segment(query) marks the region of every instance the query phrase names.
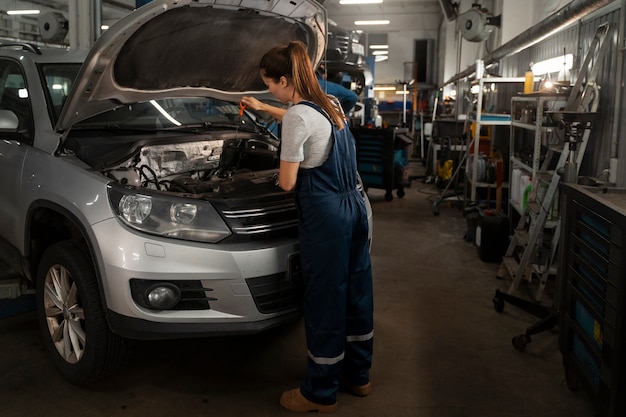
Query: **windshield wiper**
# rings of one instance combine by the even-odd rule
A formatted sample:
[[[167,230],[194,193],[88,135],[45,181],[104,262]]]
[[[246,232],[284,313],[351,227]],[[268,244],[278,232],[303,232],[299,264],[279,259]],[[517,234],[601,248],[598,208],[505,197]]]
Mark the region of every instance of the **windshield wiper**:
[[[236,130],[238,125],[226,123],[219,123],[203,122],[201,123],[187,124],[179,126],[159,127],[152,128],[144,127],[133,127],[116,124],[75,126],[72,130],[96,130],[110,132],[120,132],[127,133],[148,134],[158,132],[174,132],[196,134],[200,134],[212,129],[222,129],[226,128],[230,130]],[[258,133],[257,129],[242,124],[238,129],[242,131],[254,133]]]

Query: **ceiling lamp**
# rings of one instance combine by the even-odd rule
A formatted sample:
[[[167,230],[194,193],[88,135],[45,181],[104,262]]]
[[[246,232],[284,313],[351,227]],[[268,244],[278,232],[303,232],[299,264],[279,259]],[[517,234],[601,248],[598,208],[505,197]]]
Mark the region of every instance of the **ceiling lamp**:
[[[531,68],[534,74],[539,75],[554,73],[571,70],[573,67],[573,54],[567,54],[561,57],[556,57],[532,64]]]
[[[361,21],[355,21],[354,24],[357,25],[386,25],[390,24],[390,21],[388,20],[372,20],[368,21],[365,20]]]
[[[339,0],[339,4],[345,5],[354,4],[376,4],[383,3],[383,0]]]
[[[9,15],[36,15],[40,13],[40,10],[36,9],[26,9],[22,10],[8,10],[6,13]]]

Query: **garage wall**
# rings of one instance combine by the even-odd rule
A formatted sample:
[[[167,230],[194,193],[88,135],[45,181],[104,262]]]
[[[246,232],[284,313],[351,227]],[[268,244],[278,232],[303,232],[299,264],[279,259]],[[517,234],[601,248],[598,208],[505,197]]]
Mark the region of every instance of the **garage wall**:
[[[626,109],[618,103],[626,102],[626,93],[622,90],[626,74],[622,61],[623,49],[619,47],[619,30],[624,31],[622,19],[626,14],[620,10],[626,9],[626,0],[615,0],[606,6],[587,16],[566,28],[534,45],[501,60],[490,72],[506,77],[522,77],[529,67],[530,63],[561,56],[565,53],[572,53],[575,57],[574,68],[565,81],[574,82],[598,26],[606,22],[612,24],[612,31],[608,37],[609,48],[599,69],[597,81],[601,88],[600,99],[600,111],[594,123],[585,157],[580,168],[580,174],[587,176],[601,176],[617,160],[617,168],[611,171],[617,186],[626,187],[626,141],[619,147],[621,134],[626,131]],[[454,25],[445,21],[440,28],[440,37],[445,40],[446,51],[440,51],[440,55],[445,55],[445,70],[440,71],[444,82],[468,68],[474,68],[476,58],[462,53],[459,65],[456,56],[449,50],[450,46],[457,47],[458,42],[454,42]],[[535,1],[528,5],[534,8],[533,19],[536,23],[571,2],[565,0]],[[485,43],[486,50],[493,50],[492,38],[502,38],[502,33],[494,33]],[[500,9],[508,0],[501,0],[496,4],[495,13],[506,11],[506,7]],[[443,95],[457,87],[463,87],[458,84],[444,86]],[[463,41],[460,48],[466,48],[467,41]],[[473,50],[479,51],[480,46],[476,45]],[[503,14],[503,26],[507,20]],[[463,113],[460,108],[459,114]]]
[[[410,32],[392,32],[388,33],[389,54],[389,60],[375,63],[375,81],[377,85],[392,84],[398,81],[409,81],[404,79],[404,63],[410,62],[414,62],[414,42],[418,39],[432,39],[436,45],[437,31],[421,30],[417,30]],[[433,69],[436,69],[437,63],[433,62]]]
[[[613,155],[613,139],[615,129],[619,129],[618,122],[626,117],[626,112],[622,111],[616,118],[615,111],[615,103],[617,98],[617,93],[621,91],[620,85],[622,78],[618,76],[617,66],[618,48],[618,34],[620,18],[620,10],[613,5],[609,12],[599,13],[584,19],[537,44],[522,51],[515,55],[504,58],[500,64],[500,72],[502,76],[518,77],[523,76],[530,62],[536,62],[555,57],[561,56],[565,53],[573,53],[575,57],[574,68],[568,81],[575,82],[581,64],[585,57],[598,26],[608,21],[612,26],[612,32],[608,35],[607,40],[610,44],[600,68],[597,77],[597,82],[601,87],[599,113],[594,123],[594,127],[591,133],[585,157],[580,168],[580,175],[595,176],[600,175],[604,169],[608,169],[610,159]],[[626,180],[623,175],[619,179],[622,186],[626,186]]]

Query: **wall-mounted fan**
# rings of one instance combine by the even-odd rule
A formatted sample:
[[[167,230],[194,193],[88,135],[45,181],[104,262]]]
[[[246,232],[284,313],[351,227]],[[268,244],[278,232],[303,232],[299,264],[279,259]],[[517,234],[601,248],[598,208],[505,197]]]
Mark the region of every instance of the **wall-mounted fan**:
[[[43,41],[48,42],[55,42],[62,41],[68,33],[68,20],[64,17],[62,13],[56,12],[52,12],[41,15],[38,19],[38,28]]]
[[[481,9],[479,5],[474,4],[472,8],[458,16],[457,21],[463,37],[470,42],[481,42],[488,38],[495,27],[500,27],[501,21],[501,16],[490,16],[485,9]]]

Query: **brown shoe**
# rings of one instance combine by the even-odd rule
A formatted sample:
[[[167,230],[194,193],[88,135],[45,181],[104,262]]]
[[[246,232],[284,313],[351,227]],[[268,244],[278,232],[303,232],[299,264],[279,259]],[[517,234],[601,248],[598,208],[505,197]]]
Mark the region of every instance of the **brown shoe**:
[[[350,384],[344,381],[340,381],[340,388],[343,390],[353,394],[354,395],[362,397],[368,396],[372,392],[371,382],[363,385],[358,385]]]
[[[337,403],[330,405],[325,405],[312,402],[305,398],[301,393],[300,389],[296,388],[288,391],[283,392],[280,398],[280,404],[288,410],[296,412],[305,412],[316,411],[324,414],[328,414],[336,412],[338,408]]]

